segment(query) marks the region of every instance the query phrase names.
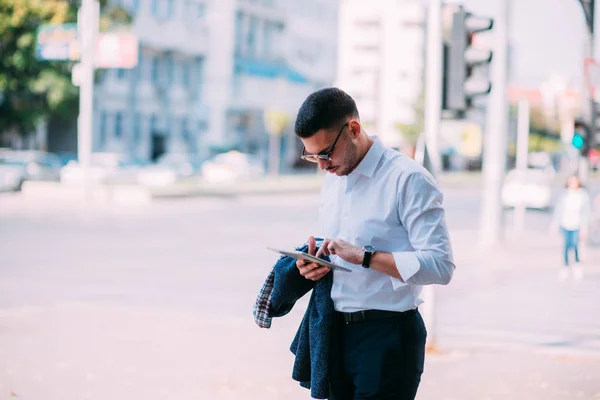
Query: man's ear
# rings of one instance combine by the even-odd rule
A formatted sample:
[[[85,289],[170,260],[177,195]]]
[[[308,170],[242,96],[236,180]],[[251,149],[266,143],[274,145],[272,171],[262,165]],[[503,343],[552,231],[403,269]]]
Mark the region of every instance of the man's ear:
[[[348,125],[351,137],[354,139],[358,138],[360,136],[361,132],[362,129],[359,121],[354,119],[353,119],[349,121]]]

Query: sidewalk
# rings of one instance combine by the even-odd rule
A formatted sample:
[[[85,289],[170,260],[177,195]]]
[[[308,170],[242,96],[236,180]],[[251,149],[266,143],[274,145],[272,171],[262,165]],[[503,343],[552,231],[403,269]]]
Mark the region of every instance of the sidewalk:
[[[476,349],[450,351],[441,355],[428,355],[421,385],[417,396],[417,400],[539,400],[596,399],[600,398],[600,360],[581,356],[558,356],[521,351]]]
[[[437,351],[429,352],[418,400],[453,400],[486,399],[495,400],[532,399],[600,399],[600,320],[597,316],[600,302],[600,248],[586,248],[583,280],[558,281],[557,274],[560,264],[560,237],[543,234],[530,234],[526,236],[514,236],[503,245],[484,251],[477,249],[475,233],[463,232],[454,235],[457,266],[454,279],[450,285],[436,289]]]

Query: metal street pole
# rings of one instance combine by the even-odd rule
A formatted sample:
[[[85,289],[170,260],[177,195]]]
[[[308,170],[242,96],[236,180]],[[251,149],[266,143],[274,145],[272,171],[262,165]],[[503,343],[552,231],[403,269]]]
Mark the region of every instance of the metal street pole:
[[[594,48],[595,42],[594,38],[595,26],[595,0],[579,0],[584,12],[584,16],[586,21],[587,32],[584,53],[584,58],[594,59]],[[594,106],[594,99],[584,81],[584,86],[582,92],[583,107],[582,108],[584,120],[588,122],[589,129],[591,129],[593,135],[595,135],[596,129],[596,118]],[[578,172],[581,182],[587,182],[589,170],[588,160],[586,155],[579,155]]]
[[[528,99],[520,99],[518,106],[518,118],[517,141],[516,167],[518,172],[523,172],[527,169],[528,163],[529,132],[530,114],[530,109]],[[526,209],[523,196],[514,211],[514,224],[517,231],[522,232],[525,230],[525,223]]]
[[[495,245],[501,240],[503,212],[503,206],[501,200],[501,191],[505,174],[506,163],[508,118],[507,87],[508,64],[507,60],[508,46],[508,20],[509,0],[497,2],[499,9],[495,19],[494,29],[495,33],[495,40],[494,57],[492,71],[492,88],[489,101],[487,132],[484,138],[483,169],[483,205],[480,220],[480,245],[485,248]]]
[[[90,170],[92,147],[93,111],[94,67],[94,62],[93,58],[95,41],[98,33],[99,15],[99,5],[97,0],[83,0],[78,13],[78,34],[80,42],[80,96],[78,124],[78,160],[82,168],[83,174],[83,197],[85,202],[89,202],[91,199],[92,190],[90,178]]]
[[[430,164],[430,172],[436,177],[441,170],[441,163],[438,142],[441,114],[442,70],[442,29],[441,0],[429,0],[427,22],[426,76],[425,86],[425,138]],[[427,348],[434,348],[436,344],[436,323],[435,312],[436,304],[435,293],[433,285],[427,285],[423,287],[422,296],[424,303],[422,307],[424,320],[428,330],[427,343]]]
[[[442,27],[441,4],[441,0],[429,0],[427,23],[426,76],[425,85],[425,116],[424,126],[426,138],[427,151],[431,162],[431,171],[434,176],[437,176],[441,170],[441,160],[439,150],[439,136],[441,113],[442,79]]]

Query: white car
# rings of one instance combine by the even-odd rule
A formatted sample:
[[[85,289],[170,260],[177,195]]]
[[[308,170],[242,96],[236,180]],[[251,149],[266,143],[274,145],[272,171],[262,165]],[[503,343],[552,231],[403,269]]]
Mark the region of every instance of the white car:
[[[55,154],[41,151],[23,150],[0,150],[0,191],[16,191],[20,190],[22,184],[26,181],[57,181],[59,178],[59,173],[61,164],[59,157]]]
[[[202,176],[205,181],[213,183],[219,183],[234,182],[243,179],[260,177],[265,175],[265,168],[262,162],[257,158],[247,154],[236,151],[229,151],[229,152],[216,155],[216,156],[202,165]]]
[[[21,163],[13,161],[0,159],[0,192],[5,191],[16,191],[20,190],[21,186],[25,179],[25,174]]]
[[[147,166],[140,171],[138,175],[138,182],[145,186],[162,187],[171,185],[182,179],[193,177],[201,175],[201,167],[205,159],[193,154],[185,153],[167,153],[160,157],[155,164]]]
[[[141,168],[141,164],[132,158],[124,154],[116,153],[93,153],[91,159],[91,164],[89,170],[89,177],[91,182],[96,183],[136,183],[138,174]],[[78,185],[83,183],[83,178],[84,172],[82,167],[77,161],[71,161],[61,170],[60,175],[61,183],[72,185]]]
[[[552,190],[551,187],[552,177],[546,171],[534,168],[529,168],[524,170],[511,170],[506,176],[502,190],[502,200],[505,207],[515,207],[522,204],[527,208],[545,210],[549,209],[551,205]]]

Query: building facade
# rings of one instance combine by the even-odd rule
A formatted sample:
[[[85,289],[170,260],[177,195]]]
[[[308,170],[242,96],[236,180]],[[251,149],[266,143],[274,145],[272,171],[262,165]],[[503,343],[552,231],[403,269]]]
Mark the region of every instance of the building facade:
[[[339,52],[337,85],[355,98],[361,114],[361,119],[369,132],[380,136],[384,142],[393,147],[400,147],[402,143],[402,134],[398,128],[397,124],[411,124],[415,122],[415,105],[421,95],[425,53],[424,36],[425,9],[421,0],[341,0],[339,20]]]
[[[338,8],[337,0],[113,0],[128,10],[134,19],[132,30],[140,40],[138,66],[130,70],[119,69],[103,70],[95,91],[94,150],[124,152],[144,160],[155,159],[164,152],[184,152],[204,154],[212,147],[231,147],[257,154],[265,154],[268,138],[263,117],[265,110],[276,110],[288,113],[292,120],[305,96],[317,88],[331,85],[335,80],[337,55]]]

